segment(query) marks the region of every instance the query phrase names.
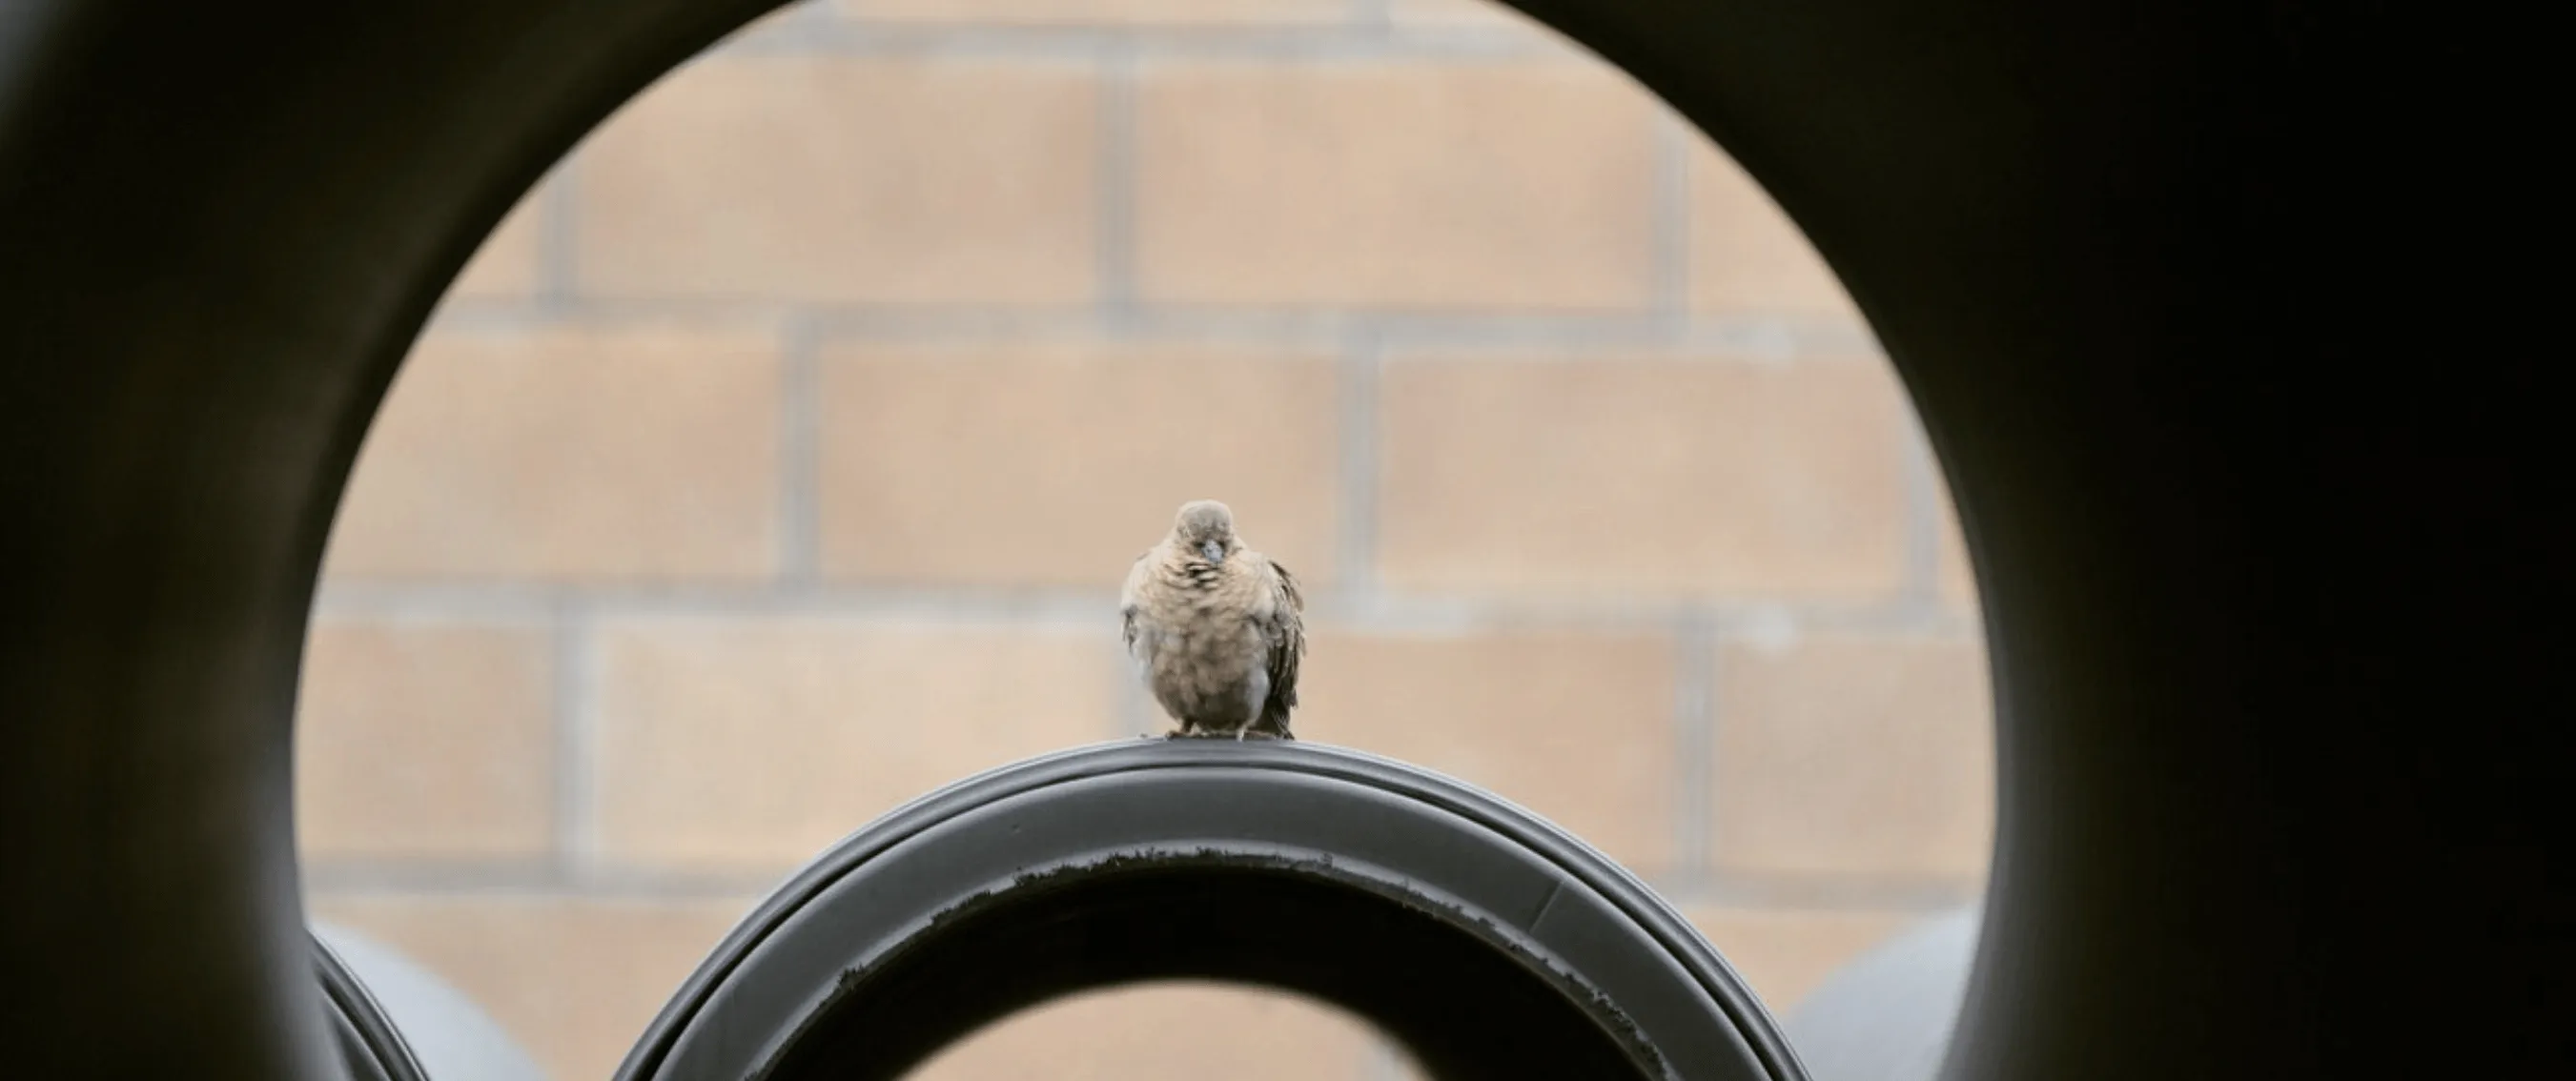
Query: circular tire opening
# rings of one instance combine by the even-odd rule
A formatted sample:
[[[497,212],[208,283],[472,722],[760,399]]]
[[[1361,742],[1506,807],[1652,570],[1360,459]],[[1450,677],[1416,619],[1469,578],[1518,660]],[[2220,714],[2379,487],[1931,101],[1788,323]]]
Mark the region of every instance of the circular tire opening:
[[[954,1040],[1026,1007],[1079,990],[1166,978],[1199,978],[1275,987],[1336,1004],[1372,1021],[1404,1046],[1431,1077],[1660,1077],[1652,1052],[1620,1034],[1615,1010],[1578,1001],[1581,992],[1516,959],[1509,951],[1403,902],[1352,884],[1253,866],[1178,862],[1036,882],[958,911],[941,935],[846,978],[837,997],[813,1018],[767,1076],[777,1079],[895,1079]],[[1197,1023],[1186,1015],[1169,1019],[1174,1026]]]

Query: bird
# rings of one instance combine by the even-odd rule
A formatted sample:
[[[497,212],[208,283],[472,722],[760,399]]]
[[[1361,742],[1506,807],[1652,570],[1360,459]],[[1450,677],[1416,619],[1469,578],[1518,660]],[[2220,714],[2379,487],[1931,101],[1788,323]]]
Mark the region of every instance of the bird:
[[[1124,642],[1148,690],[1177,725],[1165,738],[1192,736],[1293,739],[1288,718],[1297,703],[1297,683],[1305,649],[1302,595],[1289,569],[1244,545],[1226,503],[1195,499],[1181,506],[1166,537],[1132,563],[1121,596]]]

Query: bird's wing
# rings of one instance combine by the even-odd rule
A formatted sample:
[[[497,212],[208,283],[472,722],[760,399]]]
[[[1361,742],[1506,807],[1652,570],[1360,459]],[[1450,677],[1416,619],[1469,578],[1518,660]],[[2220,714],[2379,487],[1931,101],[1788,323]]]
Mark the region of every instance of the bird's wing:
[[[1140,602],[1140,588],[1148,575],[1148,563],[1153,553],[1149,550],[1134,561],[1123,586],[1121,595],[1122,641],[1131,654],[1136,650],[1138,637],[1137,615]]]
[[[1296,706],[1296,686],[1305,645],[1302,617],[1302,597],[1291,571],[1272,560],[1269,565],[1275,576],[1278,598],[1264,631],[1269,647],[1267,666],[1270,679],[1270,702],[1265,705],[1263,721],[1268,721],[1275,709],[1279,729],[1284,733],[1287,709]]]

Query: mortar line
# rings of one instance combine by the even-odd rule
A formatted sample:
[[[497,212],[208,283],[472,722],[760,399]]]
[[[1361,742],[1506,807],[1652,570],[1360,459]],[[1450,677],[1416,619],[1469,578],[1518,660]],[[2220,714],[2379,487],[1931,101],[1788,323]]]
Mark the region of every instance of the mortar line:
[[[581,876],[564,876],[546,864],[509,861],[456,861],[404,859],[387,861],[335,860],[309,865],[307,876],[314,894],[341,897],[374,893],[443,894],[572,894],[627,899],[757,898],[769,893],[794,870],[695,873],[639,867],[598,866]]]
[[[771,12],[767,29],[786,40],[801,43],[816,43],[830,40],[839,26],[854,20],[845,16],[828,0],[794,0],[786,8]]]
[[[593,757],[596,748],[595,665],[589,639],[590,617],[580,601],[568,598],[555,605],[553,633],[554,673],[552,704],[555,716],[555,790],[554,877],[559,884],[568,885],[585,879],[597,857],[596,778]]]
[[[1795,630],[1968,633],[1977,629],[1973,615],[1933,611],[1903,598],[1851,605],[1702,602],[1689,609],[1658,601],[1581,604],[1549,600],[1473,599],[1387,594],[1381,583],[1366,595],[1350,596],[1339,588],[1308,599],[1317,620],[1390,633],[1455,631],[1535,626],[1666,633],[1683,613],[1694,611],[1713,627],[1754,629],[1786,623]],[[930,619],[977,625],[999,620],[1052,629],[1099,628],[1116,595],[1108,589],[988,589],[819,583],[794,590],[766,581],[753,583],[600,584],[577,592],[588,617],[733,617],[786,614],[857,620]],[[432,621],[477,618],[544,618],[576,594],[565,586],[516,582],[426,580],[395,583],[330,583],[315,603],[316,615],[337,618]]]
[[[778,554],[781,583],[786,588],[811,587],[819,578],[819,504],[821,497],[821,440],[819,351],[818,338],[811,319],[792,314],[781,326],[780,441]]]
[[[1689,329],[1689,140],[1697,131],[1658,101],[1653,131],[1652,194],[1653,225],[1652,252],[1653,309],[1678,337]]]
[[[576,257],[581,150],[576,147],[558,162],[549,177],[541,178],[538,212],[538,283],[532,307],[541,315],[555,319],[565,318],[574,310],[578,290]]]
[[[1717,636],[1714,620],[1703,612],[1688,612],[1679,617],[1673,630],[1677,653],[1673,719],[1676,754],[1675,865],[1689,875],[1707,874],[1714,804],[1715,727],[1718,719],[1716,650]]]
[[[1677,906],[1712,905],[1732,907],[1792,909],[1813,912],[1891,912],[1934,913],[1976,902],[1981,889],[1975,884],[1932,879],[1804,877],[1789,875],[1748,875],[1714,872],[1700,875],[1676,874],[1647,876],[1648,887]]]
[[[1380,458],[1380,386],[1383,362],[1382,349],[1373,329],[1355,331],[1345,339],[1338,362],[1337,410],[1340,496],[1336,552],[1338,591],[1345,599],[1374,598],[1378,592],[1377,567]]]
[[[1347,15],[1349,29],[1357,33],[1382,38],[1391,36],[1393,32],[1392,5],[1391,0],[1351,0]]]
[[[1684,359],[1720,363],[1774,363],[1783,357],[1880,358],[1876,344],[1854,325],[1834,321],[1722,315],[1673,317],[1667,314],[1565,315],[1437,310],[1379,311],[1330,307],[1245,307],[1133,302],[1128,314],[1134,335],[1150,338],[1338,342],[1359,329],[1371,330],[1385,345],[1461,346],[1485,349],[1491,362],[1509,363],[1521,358],[1562,359],[1547,352],[1515,349],[1520,346],[1657,348]],[[810,321],[821,338],[855,340],[984,342],[1095,334],[1105,307],[1097,300],[1077,306],[914,305],[809,305],[718,299],[629,300],[567,297],[546,303],[462,297],[442,308],[431,330],[442,333],[514,332],[575,319],[597,326],[666,323],[674,319],[710,322],[776,322],[795,312]]]
[[[1097,122],[1100,126],[1095,163],[1095,219],[1100,318],[1113,335],[1126,335],[1136,322],[1137,295],[1135,257],[1136,115],[1138,67],[1133,48],[1120,44],[1111,46],[1099,60]]]

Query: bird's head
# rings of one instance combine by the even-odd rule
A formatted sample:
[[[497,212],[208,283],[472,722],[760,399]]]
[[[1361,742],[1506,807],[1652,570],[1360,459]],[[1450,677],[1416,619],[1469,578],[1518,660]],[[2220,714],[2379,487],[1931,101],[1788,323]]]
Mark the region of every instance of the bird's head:
[[[1183,505],[1175,519],[1172,536],[1179,546],[1195,552],[1211,563],[1222,563],[1226,557],[1239,549],[1230,509],[1223,503],[1211,500],[1196,500]]]

